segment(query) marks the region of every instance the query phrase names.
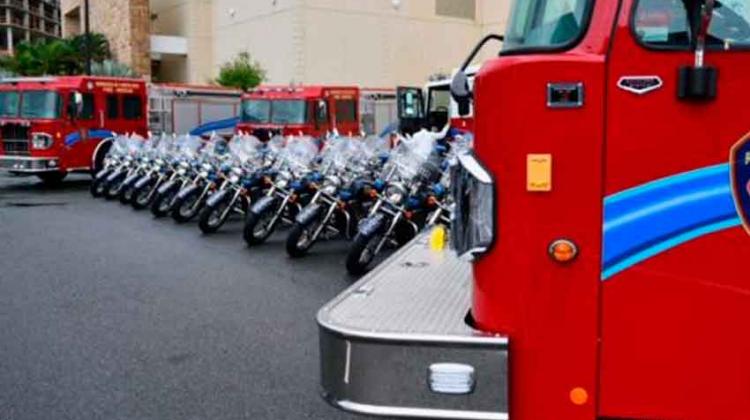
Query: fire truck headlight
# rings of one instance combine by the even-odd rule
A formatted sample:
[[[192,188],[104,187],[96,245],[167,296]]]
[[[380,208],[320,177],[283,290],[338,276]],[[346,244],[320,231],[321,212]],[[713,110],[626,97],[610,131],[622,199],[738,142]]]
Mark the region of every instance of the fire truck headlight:
[[[495,239],[495,186],[491,175],[471,153],[459,155],[459,164],[453,167],[451,175],[451,184],[453,188],[453,200],[455,204],[451,230],[451,245],[461,257],[471,261],[489,251]]]
[[[49,149],[53,144],[53,137],[51,134],[43,133],[32,133],[32,148],[40,150]]]

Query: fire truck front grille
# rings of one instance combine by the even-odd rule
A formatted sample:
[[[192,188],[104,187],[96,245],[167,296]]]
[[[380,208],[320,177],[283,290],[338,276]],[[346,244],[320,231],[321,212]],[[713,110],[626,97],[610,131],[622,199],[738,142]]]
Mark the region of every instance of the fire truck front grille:
[[[25,127],[17,124],[5,124],[0,130],[0,135],[2,136],[3,150],[4,154],[11,155],[29,155],[30,144],[29,135],[29,127]]]

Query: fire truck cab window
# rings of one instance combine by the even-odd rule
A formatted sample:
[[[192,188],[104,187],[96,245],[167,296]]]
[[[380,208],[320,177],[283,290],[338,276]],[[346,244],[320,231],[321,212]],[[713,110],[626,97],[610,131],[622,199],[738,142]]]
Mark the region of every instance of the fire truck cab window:
[[[356,101],[351,99],[347,100],[336,100],[336,122],[353,122],[357,121],[356,108]]]
[[[27,91],[22,93],[20,117],[32,119],[36,118],[49,119],[58,118],[60,115],[61,106],[59,93],[52,91]]]
[[[268,123],[270,120],[271,105],[269,100],[258,100],[250,99],[242,102],[241,111],[241,119],[243,122],[254,123]]]
[[[78,119],[86,120],[94,118],[94,112],[95,108],[94,103],[94,95],[91,93],[83,93],[82,96],[83,101],[82,105],[82,109],[80,115],[78,115]],[[75,94],[71,93],[68,100],[72,107],[74,99],[74,95]]]
[[[0,92],[0,117],[17,117],[19,113],[20,96],[18,92],[7,91],[5,92]]]
[[[692,19],[696,19],[700,12],[701,2],[682,0],[640,0],[637,5],[634,18],[633,29],[636,36],[641,43],[652,47],[672,49],[689,49],[696,40],[690,23]],[[707,41],[709,47],[730,50],[739,47],[750,47],[750,4],[745,0],[723,0],[716,3]]]
[[[275,124],[302,124],[306,122],[307,116],[307,103],[303,100],[274,100],[272,103],[271,122]]]
[[[106,99],[107,105],[107,119],[115,119],[119,118],[119,99],[117,95],[107,95]]]
[[[530,50],[547,50],[564,48],[570,46],[580,39],[587,27],[592,4],[592,0],[515,0],[506,34],[503,52]]]
[[[142,99],[138,96],[130,95],[123,98],[123,117],[126,119],[138,119],[142,117]]]

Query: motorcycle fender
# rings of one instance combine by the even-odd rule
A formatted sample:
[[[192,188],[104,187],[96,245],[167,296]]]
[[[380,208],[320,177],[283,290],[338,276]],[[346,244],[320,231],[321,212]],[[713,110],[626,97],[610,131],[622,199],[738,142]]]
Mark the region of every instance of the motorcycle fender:
[[[134,185],[135,189],[139,189],[145,186],[149,183],[150,183],[152,179],[150,175],[145,175],[137,181]]]
[[[178,194],[177,198],[180,199],[185,199],[199,188],[195,185],[191,185],[191,186],[182,189]]]
[[[229,191],[230,190],[222,190],[213,194],[207,199],[206,204],[207,207],[212,207],[224,200],[227,195]]]
[[[97,180],[100,180],[105,178],[108,177],[112,170],[113,169],[106,168],[108,169],[103,169],[98,172],[95,176],[96,181]]]
[[[106,179],[108,183],[109,182],[112,182],[118,179],[123,173],[123,171],[121,170],[116,170],[108,175]]]
[[[251,211],[256,214],[262,214],[272,206],[276,200],[276,198],[271,196],[264,196],[257,201],[252,207]]]
[[[163,195],[164,194],[173,188],[177,185],[175,181],[171,180],[166,182],[159,187],[157,191],[159,195]]]
[[[381,214],[377,214],[362,220],[359,225],[359,233],[366,236],[374,235],[382,229],[384,225],[384,216]]]
[[[295,222],[301,225],[306,225],[312,221],[320,215],[322,209],[321,205],[317,203],[313,203],[303,208],[303,210],[299,212],[295,219]]]

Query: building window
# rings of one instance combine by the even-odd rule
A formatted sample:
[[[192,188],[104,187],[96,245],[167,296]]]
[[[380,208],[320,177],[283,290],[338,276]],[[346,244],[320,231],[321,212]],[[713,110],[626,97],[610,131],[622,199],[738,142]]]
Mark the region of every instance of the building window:
[[[107,107],[107,119],[115,119],[119,118],[119,99],[117,95],[107,95],[106,99]]]
[[[476,0],[436,0],[436,14],[440,16],[459,18],[464,19],[475,20],[476,16]]]
[[[336,102],[336,122],[353,122],[357,121],[356,108],[356,100],[340,100]]]
[[[140,119],[142,116],[142,101],[140,96],[125,96],[123,100],[123,115],[125,119]]]

